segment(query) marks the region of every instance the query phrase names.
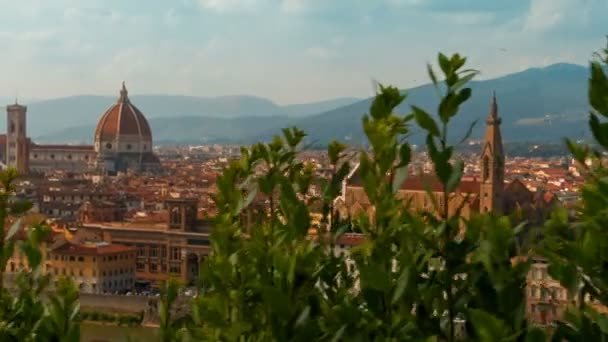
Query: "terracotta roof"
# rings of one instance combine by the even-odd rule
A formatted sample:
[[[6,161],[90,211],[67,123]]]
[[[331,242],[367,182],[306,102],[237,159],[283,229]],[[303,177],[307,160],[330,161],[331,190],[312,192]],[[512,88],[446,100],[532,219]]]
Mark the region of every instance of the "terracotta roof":
[[[152,136],[150,127],[145,117],[140,110],[131,103],[127,95],[127,91],[123,82],[123,87],[121,91],[121,95],[116,104],[112,105],[102,116],[99,121],[95,133],[95,140],[106,139],[113,139],[121,135],[126,135],[139,136],[144,139],[151,140]]]
[[[135,251],[135,247],[129,247],[124,245],[116,244],[78,244],[66,243],[53,250],[53,253],[68,255],[102,255],[122,253],[132,252]]]

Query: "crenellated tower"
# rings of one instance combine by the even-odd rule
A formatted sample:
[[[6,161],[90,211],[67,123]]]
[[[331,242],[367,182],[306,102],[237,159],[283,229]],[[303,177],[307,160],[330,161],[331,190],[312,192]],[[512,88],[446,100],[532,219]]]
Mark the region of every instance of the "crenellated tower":
[[[485,137],[480,157],[481,180],[480,187],[480,213],[492,212],[498,214],[502,213],[503,209],[504,175],[504,154],[501,134],[500,129],[501,119],[498,115],[498,108],[495,93],[493,96],[489,114],[486,121],[486,130]]]

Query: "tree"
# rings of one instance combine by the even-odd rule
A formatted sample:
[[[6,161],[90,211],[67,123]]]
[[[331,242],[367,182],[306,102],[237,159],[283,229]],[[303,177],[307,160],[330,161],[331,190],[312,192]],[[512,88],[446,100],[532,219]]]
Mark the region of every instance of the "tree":
[[[27,262],[27,267],[18,273],[15,280],[16,290],[0,287],[0,335],[3,341],[50,341],[73,342],[80,340],[80,329],[76,318],[79,312],[78,297],[78,291],[69,279],[60,280],[55,292],[49,292],[50,276],[42,274],[42,267],[43,255],[39,248],[41,243],[47,236],[50,230],[42,223],[28,227],[22,227],[20,218],[32,207],[28,202],[16,200],[14,196],[14,182],[17,176],[16,172],[12,169],[0,172],[0,181],[2,185],[0,189],[0,280],[4,285],[6,264],[17,248]],[[17,220],[8,231],[4,228],[10,217]],[[18,242],[16,236],[24,228],[26,239]]]

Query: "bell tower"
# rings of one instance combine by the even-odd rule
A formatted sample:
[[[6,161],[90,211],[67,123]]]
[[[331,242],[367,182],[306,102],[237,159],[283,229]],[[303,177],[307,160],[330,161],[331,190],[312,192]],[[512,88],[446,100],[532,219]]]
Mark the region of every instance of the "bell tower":
[[[501,119],[498,115],[498,108],[495,93],[491,101],[490,112],[486,120],[486,130],[485,137],[480,157],[481,180],[480,189],[480,213],[492,212],[497,214],[501,214],[503,210],[504,172],[504,154],[500,129]]]
[[[15,168],[18,173],[22,175],[27,173],[29,168],[29,145],[27,137],[26,122],[26,115],[27,107],[20,105],[15,100],[15,104],[7,106],[7,140],[6,165],[9,167]]]

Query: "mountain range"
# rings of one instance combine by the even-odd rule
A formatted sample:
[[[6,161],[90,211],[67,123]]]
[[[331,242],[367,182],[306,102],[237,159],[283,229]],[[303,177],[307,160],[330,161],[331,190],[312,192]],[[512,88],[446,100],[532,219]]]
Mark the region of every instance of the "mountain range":
[[[130,95],[132,102],[148,117],[156,143],[198,143],[207,142],[230,143],[249,143],[270,138],[286,126],[297,126],[309,134],[309,142],[325,143],[334,138],[356,144],[362,143],[361,117],[368,111],[372,99],[342,98],[319,102],[294,105],[280,106],[267,99],[249,96],[229,96],[210,98],[166,95]],[[515,141],[551,141],[567,136],[578,139],[586,134],[586,122],[588,110],[587,91],[588,68],[584,66],[560,63],[541,68],[534,68],[492,79],[470,82],[474,95],[461,109],[452,126],[453,138],[458,139],[468,128],[472,121],[478,121],[473,132],[473,138],[481,137],[484,127],[484,120],[488,113],[492,92],[496,93],[502,124],[503,139]],[[115,96],[75,96],[28,103],[28,132],[35,140],[42,142],[91,142],[95,124],[104,111],[116,100]],[[399,114],[410,113],[410,105],[414,104],[432,113],[436,111],[438,101],[437,92],[431,84],[405,90],[407,100],[396,109]],[[414,132],[411,141],[420,142],[424,135]],[[0,120],[0,129],[3,129],[4,120]]]

